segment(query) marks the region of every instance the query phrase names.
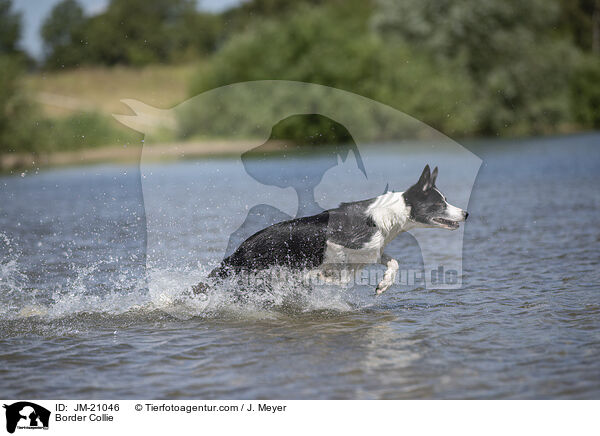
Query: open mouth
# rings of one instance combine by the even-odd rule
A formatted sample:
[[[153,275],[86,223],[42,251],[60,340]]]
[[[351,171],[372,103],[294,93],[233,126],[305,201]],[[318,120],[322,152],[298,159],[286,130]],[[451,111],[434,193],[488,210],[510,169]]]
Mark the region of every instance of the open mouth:
[[[459,228],[459,223],[456,221],[454,221],[442,218],[433,218],[432,221],[433,221],[442,227],[450,230],[454,230]]]

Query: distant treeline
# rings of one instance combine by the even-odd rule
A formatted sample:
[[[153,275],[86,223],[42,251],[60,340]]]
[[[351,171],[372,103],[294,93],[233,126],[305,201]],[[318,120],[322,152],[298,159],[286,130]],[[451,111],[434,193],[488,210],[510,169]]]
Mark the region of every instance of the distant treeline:
[[[46,56],[36,65],[17,49],[21,18],[12,11],[10,0],[0,0],[0,111],[0,152],[41,148],[39,138],[32,139],[31,119],[39,120],[19,87],[19,75],[26,66],[54,70],[90,65],[129,65],[134,67],[156,63],[176,63],[202,59],[201,66],[189,86],[190,96],[219,86],[247,80],[284,79],[316,83],[336,87],[384,102],[452,136],[495,135],[524,135],[600,127],[600,0],[297,0],[251,0],[216,15],[197,10],[196,0],[111,0],[104,12],[88,17],[76,0],[64,0],[55,6],[41,29]],[[298,125],[298,138],[305,127]]]

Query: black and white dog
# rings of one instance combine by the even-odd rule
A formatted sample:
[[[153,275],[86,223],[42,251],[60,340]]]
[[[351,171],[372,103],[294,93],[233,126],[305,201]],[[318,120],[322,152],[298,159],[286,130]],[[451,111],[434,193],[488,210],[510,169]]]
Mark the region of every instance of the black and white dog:
[[[417,183],[404,192],[388,192],[375,198],[349,203],[342,203],[339,207],[311,216],[299,218],[275,224],[256,233],[243,242],[232,255],[226,258],[209,275],[214,278],[224,278],[234,273],[256,272],[274,266],[280,266],[311,271],[325,279],[338,280],[356,272],[369,264],[380,263],[387,267],[383,279],[376,288],[377,295],[384,292],[392,285],[399,267],[398,262],[384,253],[384,247],[400,233],[416,227],[440,228],[454,230],[459,227],[459,222],[465,221],[468,215],[466,211],[449,204],[444,196],[435,186],[438,171],[437,167],[431,172],[428,164],[424,169]]]

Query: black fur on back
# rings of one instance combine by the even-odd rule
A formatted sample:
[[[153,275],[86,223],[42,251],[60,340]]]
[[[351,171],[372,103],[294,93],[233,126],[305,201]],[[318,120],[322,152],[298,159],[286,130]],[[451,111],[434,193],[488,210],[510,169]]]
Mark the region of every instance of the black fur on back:
[[[312,216],[298,218],[278,223],[268,227],[252,235],[241,244],[232,255],[224,259],[219,266],[211,272],[210,277],[227,277],[231,272],[253,271],[265,269],[275,265],[293,268],[314,268],[322,264],[327,241],[353,249],[361,248],[363,244],[369,240],[377,230],[373,221],[364,213],[373,200],[369,200],[341,204],[338,208],[328,210]]]

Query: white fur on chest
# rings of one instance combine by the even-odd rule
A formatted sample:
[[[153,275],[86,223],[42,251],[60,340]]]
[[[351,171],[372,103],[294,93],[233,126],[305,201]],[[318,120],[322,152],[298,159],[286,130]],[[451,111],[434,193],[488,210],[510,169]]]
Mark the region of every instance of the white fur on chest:
[[[376,198],[366,211],[366,215],[372,219],[379,230],[383,239],[384,247],[401,232],[408,230],[409,224],[410,208],[407,207],[401,192],[389,192]]]
[[[385,246],[400,233],[408,229],[410,211],[406,206],[401,193],[390,192],[376,198],[372,204],[365,211],[365,220],[371,218],[375,224],[377,230],[370,240],[363,244],[362,248],[356,249],[348,248],[330,241],[327,242],[322,265],[320,269],[325,270],[350,270],[357,271],[368,265],[380,262]]]

